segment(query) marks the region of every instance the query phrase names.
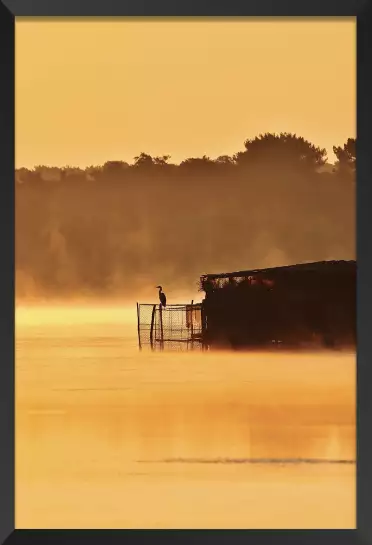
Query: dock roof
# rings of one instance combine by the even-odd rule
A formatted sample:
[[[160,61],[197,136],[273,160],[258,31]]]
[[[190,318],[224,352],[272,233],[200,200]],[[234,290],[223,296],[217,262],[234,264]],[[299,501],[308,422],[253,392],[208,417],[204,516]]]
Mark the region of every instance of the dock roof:
[[[345,270],[356,270],[356,260],[335,260],[333,261],[324,261],[304,263],[288,265],[276,267],[230,272],[225,273],[205,274],[201,276],[201,279],[206,280],[212,280],[222,278],[235,278],[252,276],[256,274],[262,274],[275,275],[282,272],[311,272],[309,271],[317,272],[334,271],[335,268]]]

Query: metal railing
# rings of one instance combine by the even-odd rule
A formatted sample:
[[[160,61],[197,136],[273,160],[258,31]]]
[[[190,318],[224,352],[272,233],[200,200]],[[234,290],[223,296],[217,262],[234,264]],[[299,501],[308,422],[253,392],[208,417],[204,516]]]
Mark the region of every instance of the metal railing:
[[[138,338],[139,348],[149,348],[153,350],[182,350],[203,349],[203,341],[202,303],[194,304],[193,302],[190,304],[167,305],[166,308],[159,304],[137,304]]]

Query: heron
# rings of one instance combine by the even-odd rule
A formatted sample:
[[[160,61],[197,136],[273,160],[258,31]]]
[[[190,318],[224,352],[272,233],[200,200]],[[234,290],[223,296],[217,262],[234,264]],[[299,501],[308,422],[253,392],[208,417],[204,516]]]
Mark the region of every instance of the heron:
[[[157,289],[159,289],[159,299],[162,306],[163,307],[165,308],[166,306],[166,296],[164,292],[162,290],[162,286],[156,286]]]

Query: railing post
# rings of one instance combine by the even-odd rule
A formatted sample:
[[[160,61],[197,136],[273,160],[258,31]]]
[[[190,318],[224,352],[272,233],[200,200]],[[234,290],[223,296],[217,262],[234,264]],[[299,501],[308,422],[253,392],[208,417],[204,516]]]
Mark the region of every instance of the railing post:
[[[193,303],[194,301],[192,299],[191,304],[191,318],[190,322],[191,326],[191,347],[193,350],[194,346],[194,335],[193,318]]]
[[[161,349],[162,351],[164,347],[163,324],[162,309],[162,305],[160,302],[159,307],[160,327]]]
[[[206,340],[207,334],[206,320],[205,305],[205,300],[201,302],[201,312],[202,340],[202,350],[206,350],[208,348],[207,339]]]
[[[154,350],[153,337],[154,321],[155,317],[156,305],[153,305],[151,320],[150,331],[150,345],[152,350]]]
[[[141,340],[140,325],[140,306],[138,302],[137,303],[137,322],[138,338],[139,350],[142,350]]]

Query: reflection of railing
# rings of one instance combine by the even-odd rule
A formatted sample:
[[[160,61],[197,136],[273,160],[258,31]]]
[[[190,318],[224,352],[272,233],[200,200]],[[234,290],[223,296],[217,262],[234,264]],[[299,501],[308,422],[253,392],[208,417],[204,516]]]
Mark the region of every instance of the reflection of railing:
[[[139,347],[141,349],[147,346],[153,350],[174,349],[185,350],[202,348],[203,344],[202,309],[202,304],[192,304],[187,304],[167,305],[165,308],[160,305],[148,304],[137,304],[138,334]]]

